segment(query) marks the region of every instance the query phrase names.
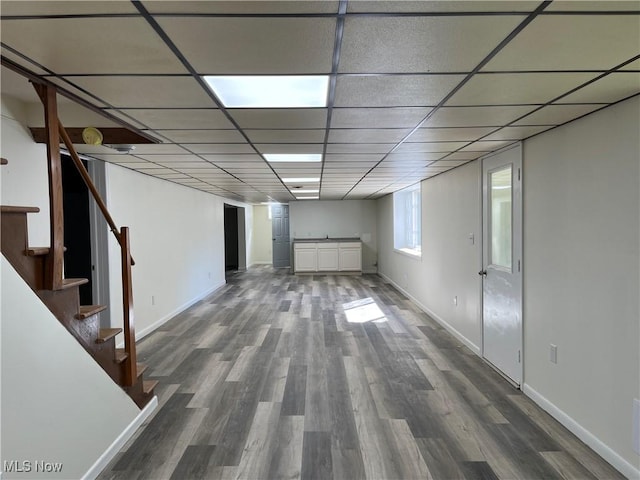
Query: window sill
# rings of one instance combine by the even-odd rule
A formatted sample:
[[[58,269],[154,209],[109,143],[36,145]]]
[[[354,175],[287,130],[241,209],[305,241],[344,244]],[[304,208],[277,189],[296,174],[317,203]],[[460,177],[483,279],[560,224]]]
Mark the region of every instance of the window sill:
[[[394,248],[394,251],[399,254],[418,260],[421,260],[421,251],[416,250],[407,248],[400,249]]]

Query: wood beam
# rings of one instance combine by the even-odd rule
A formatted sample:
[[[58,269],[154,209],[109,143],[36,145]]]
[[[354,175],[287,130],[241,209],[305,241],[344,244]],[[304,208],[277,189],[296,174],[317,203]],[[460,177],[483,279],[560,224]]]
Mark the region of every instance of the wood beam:
[[[103,144],[111,145],[126,144],[154,144],[151,140],[125,128],[113,128],[115,127],[103,128],[98,128],[103,135]],[[73,144],[84,144],[82,136],[83,127],[74,127],[70,128],[65,128]],[[36,143],[47,143],[46,129],[42,127],[29,127],[33,138]]]

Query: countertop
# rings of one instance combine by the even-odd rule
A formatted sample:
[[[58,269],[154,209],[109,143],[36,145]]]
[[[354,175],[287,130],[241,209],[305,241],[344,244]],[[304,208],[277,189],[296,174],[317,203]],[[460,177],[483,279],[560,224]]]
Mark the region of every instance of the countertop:
[[[332,237],[328,238],[294,238],[293,241],[295,243],[327,243],[350,242],[362,242],[361,238],[353,237],[346,237],[334,238]]]

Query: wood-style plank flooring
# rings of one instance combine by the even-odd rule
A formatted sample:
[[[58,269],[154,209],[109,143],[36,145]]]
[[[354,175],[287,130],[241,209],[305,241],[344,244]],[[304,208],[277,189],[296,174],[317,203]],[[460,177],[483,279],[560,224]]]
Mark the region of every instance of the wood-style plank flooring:
[[[618,479],[621,475],[414,305],[377,276],[296,276],[267,267],[257,267],[230,277],[226,286],[170,321],[139,344],[139,360],[149,365],[149,378],[158,379],[159,408],[104,471],[99,479],[490,479]]]

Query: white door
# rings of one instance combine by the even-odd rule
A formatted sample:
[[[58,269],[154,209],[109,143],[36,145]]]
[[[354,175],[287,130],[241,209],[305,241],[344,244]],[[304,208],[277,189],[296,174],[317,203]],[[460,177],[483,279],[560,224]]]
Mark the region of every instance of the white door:
[[[522,207],[521,188],[522,166],[522,148],[520,143],[482,159],[483,184],[483,267],[480,273],[483,279],[483,357],[519,386],[522,381],[522,266],[521,258],[522,246]]]
[[[289,209],[288,205],[274,204],[270,206],[272,215],[272,262],[274,268],[290,267],[290,253],[291,247],[289,237]]]

